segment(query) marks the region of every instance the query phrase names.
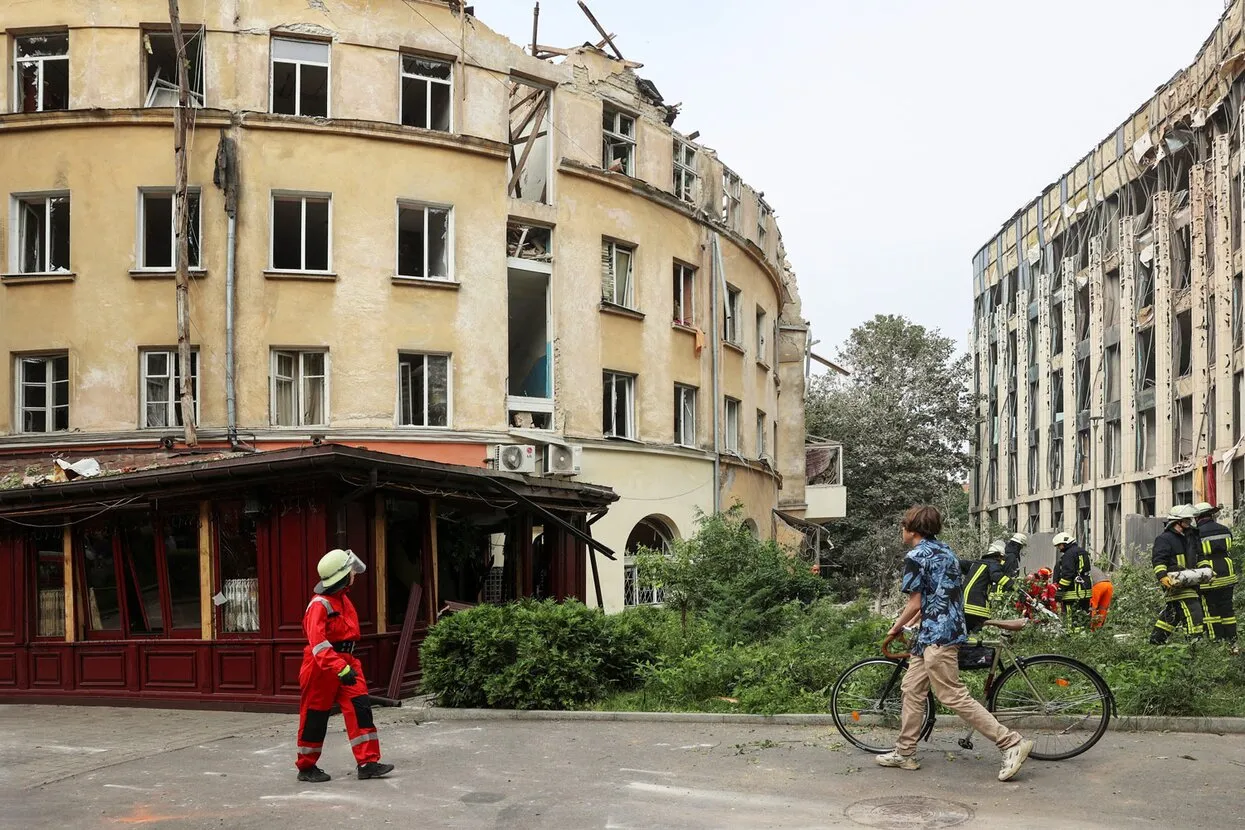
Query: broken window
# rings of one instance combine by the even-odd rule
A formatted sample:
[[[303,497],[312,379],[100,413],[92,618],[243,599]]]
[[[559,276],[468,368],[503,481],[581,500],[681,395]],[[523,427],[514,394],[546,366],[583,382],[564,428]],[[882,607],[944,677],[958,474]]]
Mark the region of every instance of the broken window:
[[[1063,523],[1064,518],[1063,497],[1056,497],[1051,499],[1051,529],[1056,532],[1064,530]]]
[[[1090,455],[1090,435],[1089,430],[1079,430],[1076,435],[1075,452],[1073,472],[1073,484],[1079,484],[1089,480]]]
[[[765,412],[761,410],[757,410],[756,417],[756,458],[761,459],[767,457],[767,444],[766,440],[767,426],[767,421]]]
[[[1121,472],[1122,454],[1121,450],[1122,442],[1121,422],[1117,420],[1107,421],[1104,444],[1104,475],[1108,477],[1118,476]]]
[[[724,401],[724,451],[738,454],[740,450],[741,438],[741,426],[740,421],[741,401],[727,397]]]
[[[1027,350],[1028,360],[1027,365],[1030,367],[1036,367],[1037,363],[1038,349],[1038,321],[1035,317],[1029,320],[1028,327]]]
[[[178,82],[176,46],[171,32],[152,31],[143,33],[145,72],[145,107],[177,107],[180,100]],[[190,105],[196,107],[204,107],[203,36],[203,27],[184,28],[184,37]]]
[[[1175,324],[1173,328],[1173,353],[1175,358],[1176,377],[1183,377],[1189,375],[1192,370],[1192,311],[1185,311],[1176,315]]]
[[[1077,344],[1089,338],[1090,331],[1090,295],[1088,282],[1077,289],[1075,297],[1075,320],[1076,340]]]
[[[1154,387],[1156,383],[1155,376],[1155,354],[1154,331],[1152,327],[1138,331],[1136,356],[1137,362],[1136,391],[1140,392]]]
[[[605,370],[603,374],[603,436],[632,439],[636,439],[635,408],[635,376]]]
[[[1051,402],[1052,422],[1058,424],[1062,424],[1064,417],[1064,401],[1063,374],[1062,370],[1055,370],[1050,375],[1050,394]]]
[[[1105,402],[1109,404],[1119,402],[1121,385],[1120,380],[1120,348],[1117,344],[1106,348],[1104,356],[1104,379],[1103,386],[1105,394]]]
[[[17,112],[28,113],[69,109],[69,37],[67,33],[33,35],[15,38],[15,71],[17,87]]]
[[[401,124],[408,126],[447,132],[452,132],[452,110],[453,64],[408,54],[401,56]]]
[[[1176,403],[1176,409],[1174,423],[1174,442],[1177,459],[1186,459],[1192,456],[1194,451],[1194,427],[1193,400],[1190,396],[1179,399]]]
[[[1193,486],[1192,473],[1187,473],[1173,477],[1171,480],[1172,504],[1192,504],[1194,500],[1193,497]]]
[[[1206,425],[1207,443],[1206,447],[1208,452],[1213,452],[1217,447],[1217,425],[1218,421],[1217,398],[1217,389],[1212,386],[1208,391],[1206,401],[1205,419]]]
[[[330,43],[320,41],[273,38],[271,42],[271,109],[272,113],[314,117],[329,117],[330,63]]]
[[[1157,437],[1155,411],[1154,409],[1139,410],[1138,417],[1136,464],[1136,469],[1140,471],[1150,470],[1155,464],[1157,459]]]
[[[1063,343],[1063,307],[1061,302],[1053,302],[1051,307],[1050,324],[1051,355],[1056,356],[1062,353]]]
[[[272,223],[271,266],[272,270],[325,272],[329,271],[331,197],[327,195],[298,195],[274,194],[272,198]]]
[[[180,401],[181,389],[181,376],[179,355],[176,349],[163,350],[145,350],[140,353],[140,362],[142,373],[140,389],[140,403],[143,415],[142,428],[163,428],[183,425]],[[195,422],[199,422],[199,350],[192,350],[190,357],[191,367],[191,396]]]
[[[757,234],[756,241],[758,246],[765,250],[769,220],[772,212],[764,202],[758,202],[757,229]]]
[[[756,357],[757,361],[768,365],[770,364],[767,344],[767,316],[765,312],[762,308],[758,307],[756,311]]]
[[[695,281],[696,269],[675,261],[673,268],[673,278],[674,304],[673,321],[677,324],[688,327],[694,327],[696,322],[695,307]]]
[[[445,427],[449,425],[450,389],[450,359],[448,355],[425,354],[400,354],[399,359],[399,403],[398,422],[400,426]]]
[[[1232,252],[1240,251],[1241,245],[1242,211],[1245,207],[1242,203],[1242,175],[1233,175],[1231,179],[1231,204],[1229,210],[1229,220]]]
[[[525,423],[531,418],[532,425],[549,422],[553,407],[546,401],[553,397],[552,380],[553,351],[549,333],[549,274],[536,269],[549,267],[533,262],[531,271],[512,266],[508,273],[508,395],[515,398],[544,400],[545,404],[533,410],[529,401],[511,407],[510,425],[516,425],[514,413],[519,413]]]
[[[1217,299],[1215,294],[1210,294],[1207,298],[1207,314],[1205,327],[1207,340],[1207,360],[1209,366],[1215,366],[1217,361],[1216,351],[1217,347],[1217,334],[1218,320],[1216,315],[1217,305]]]
[[[509,176],[508,195],[514,198],[548,204],[548,185],[550,174],[550,113],[552,90],[546,87],[535,86],[523,81],[512,79],[509,83],[509,140],[510,148],[508,166]]]
[[[1116,562],[1121,549],[1122,519],[1122,490],[1120,486],[1105,488],[1104,495],[1105,510],[1103,542],[1101,551],[1110,563]]]
[[[1190,280],[1191,244],[1190,234],[1191,228],[1189,223],[1173,231],[1172,238],[1172,286],[1174,290],[1179,291],[1189,288]]]
[[[675,195],[681,200],[691,203],[695,201],[697,193],[698,177],[696,170],[696,150],[694,146],[675,135],[673,142],[673,186]]]
[[[726,290],[727,295],[725,299],[725,315],[723,323],[723,338],[726,342],[737,346],[742,345],[742,328],[740,321],[741,291],[728,284]]]
[[[729,229],[740,231],[742,214],[742,183],[740,177],[724,167],[722,177],[723,202],[722,207],[722,221]]]
[[[690,447],[696,447],[696,411],[697,391],[695,387],[676,384],[674,388],[674,443],[681,446]]]
[[[54,354],[17,357],[17,377],[19,409],[19,428],[22,433],[43,433],[69,430],[69,366],[67,352]]]
[[[1138,325],[1146,325],[1153,321],[1154,313],[1154,286],[1152,266],[1153,246],[1146,246],[1135,262],[1135,278],[1136,292],[1135,311]]]
[[[507,257],[512,258],[525,259],[549,264],[553,261],[552,252],[552,232],[550,228],[510,221],[507,226]]]
[[[1245,344],[1245,310],[1245,294],[1243,294],[1242,275],[1239,271],[1232,279],[1232,326],[1233,348],[1239,348]]]
[[[1140,481],[1136,484],[1137,501],[1137,511],[1141,516],[1154,517],[1156,508],[1156,484],[1154,480]]]
[[[1027,504],[1027,523],[1026,532],[1031,535],[1040,532],[1040,502],[1034,501]]]
[[[1245,373],[1235,372],[1233,378],[1233,407],[1232,411],[1233,425],[1232,442],[1239,440],[1242,434],[1242,397],[1245,392]]]
[[[327,395],[328,373],[328,353],[322,350],[302,351],[272,350],[270,395],[271,423],[275,426],[322,426],[328,424],[328,402]]]
[[[452,240],[451,233],[451,209],[399,202],[398,210],[398,250],[397,275],[401,277],[448,280],[452,278],[451,263]]]
[[[161,188],[140,191],[140,231],[138,268],[145,270],[170,270],[176,268],[176,227],[173,190]],[[193,269],[201,268],[201,230],[200,193],[198,187],[187,190],[187,208],[189,212],[188,231],[188,266]]]
[[[634,116],[607,107],[603,107],[603,146],[602,167],[607,170],[631,176],[635,175],[636,133]]]
[[[1089,410],[1091,395],[1090,370],[1090,359],[1086,357],[1077,361],[1075,378],[1077,405],[1077,412]]]
[[[70,268],[70,198],[68,194],[24,196],[16,198],[14,206],[18,214],[17,238],[15,247],[15,272],[31,274],[58,272],[68,272]]]
[[[1107,329],[1119,325],[1120,319],[1121,287],[1119,268],[1110,271],[1105,275],[1103,301],[1104,325]]]
[[[602,298],[604,302],[631,309],[636,307],[633,272],[634,248],[611,240],[602,240]]]

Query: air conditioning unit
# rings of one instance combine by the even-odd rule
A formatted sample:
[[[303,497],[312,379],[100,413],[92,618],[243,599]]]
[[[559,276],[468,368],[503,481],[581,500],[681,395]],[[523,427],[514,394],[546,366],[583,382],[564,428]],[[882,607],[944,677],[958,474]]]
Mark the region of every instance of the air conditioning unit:
[[[577,475],[581,472],[583,447],[578,445],[560,446],[551,444],[546,447],[545,456],[545,474],[550,475]]]
[[[534,474],[536,470],[536,447],[532,445],[495,445],[493,459],[497,470],[507,472],[526,474]]]

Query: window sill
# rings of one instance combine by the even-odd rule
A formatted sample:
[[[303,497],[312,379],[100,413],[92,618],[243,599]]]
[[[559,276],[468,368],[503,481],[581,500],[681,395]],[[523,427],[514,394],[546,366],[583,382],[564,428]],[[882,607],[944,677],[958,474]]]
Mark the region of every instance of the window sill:
[[[337,281],[337,275],[332,272],[308,271],[289,271],[266,269],[262,272],[266,279],[283,280],[308,281]]]
[[[411,277],[396,275],[391,278],[392,285],[403,285],[413,287],[423,287],[435,289],[457,291],[463,286],[461,282],[451,279]]]
[[[722,340],[722,344],[724,347],[734,351],[741,355],[741,356],[745,354],[745,350],[742,344],[726,340]]]
[[[696,327],[685,324],[675,320],[671,325],[672,329],[686,333],[691,335],[695,335],[699,333],[699,331]]]
[[[74,282],[76,278],[76,272],[55,271],[55,272],[23,273],[7,273],[0,275],[0,281],[7,285],[18,285],[42,283],[51,283]]]
[[[175,279],[176,275],[175,269],[131,269],[129,272],[130,277],[134,279]],[[188,272],[190,279],[201,279],[206,277],[207,273],[206,269],[200,268],[191,268]]]
[[[603,438],[608,441],[615,441],[634,444],[641,444],[644,443],[637,438],[623,435],[618,435],[604,434]]]
[[[756,362],[758,368],[763,370],[767,372],[771,370],[772,368],[771,364],[759,358]]]
[[[606,301],[602,301],[599,309],[603,312],[642,321],[645,319],[645,314],[637,310]]]

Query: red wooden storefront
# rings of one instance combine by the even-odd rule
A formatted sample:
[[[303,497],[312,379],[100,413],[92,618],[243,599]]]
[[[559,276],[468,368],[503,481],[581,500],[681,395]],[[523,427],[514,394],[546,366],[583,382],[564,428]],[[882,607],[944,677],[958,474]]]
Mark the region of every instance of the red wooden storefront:
[[[0,701],[140,703],[288,710],[296,708],[303,645],[302,616],[317,578],[315,564],[330,547],[350,547],[369,567],[351,590],[364,633],[356,651],[374,693],[389,687],[412,586],[419,586],[412,641],[398,681],[403,695],[414,691],[419,679],[418,644],[445,602],[476,602],[487,592],[492,600],[532,595],[582,599],[588,589],[588,524],[617,497],[608,489],[427,462],[370,451],[329,445],[262,453],[0,492]]]

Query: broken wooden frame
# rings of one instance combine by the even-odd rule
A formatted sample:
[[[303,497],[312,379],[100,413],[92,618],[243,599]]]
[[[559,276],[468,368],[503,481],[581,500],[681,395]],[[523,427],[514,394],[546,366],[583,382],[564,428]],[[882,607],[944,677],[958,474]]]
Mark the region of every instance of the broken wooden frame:
[[[509,179],[507,193],[513,198],[548,204],[549,200],[551,145],[551,118],[552,88],[536,84],[513,76],[509,82]]]

